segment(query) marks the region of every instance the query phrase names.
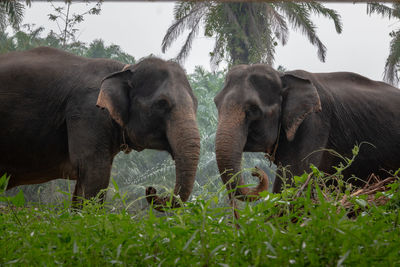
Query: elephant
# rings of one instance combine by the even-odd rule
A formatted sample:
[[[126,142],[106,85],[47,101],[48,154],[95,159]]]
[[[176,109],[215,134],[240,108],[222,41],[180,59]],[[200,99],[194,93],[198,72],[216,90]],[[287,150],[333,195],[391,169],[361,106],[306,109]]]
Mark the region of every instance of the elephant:
[[[374,81],[355,73],[348,72],[312,73],[302,70],[289,71],[282,74],[266,64],[255,64],[251,65],[238,65],[231,68],[227,74],[224,86],[214,99],[218,112],[218,124],[216,136],[216,160],[222,180],[232,192],[230,196],[244,200],[267,189],[264,182],[251,190],[243,186],[244,182],[241,175],[231,176],[240,171],[242,152],[264,152],[275,164],[287,168],[278,168],[276,178],[272,189],[274,193],[282,192],[283,180],[289,184],[293,184],[291,177],[281,179],[287,171],[293,175],[302,175],[313,164],[320,170],[328,174],[336,173],[332,166],[338,166],[342,160],[330,152],[335,151],[343,156],[351,158],[354,145],[358,144],[360,150],[353,163],[343,171],[343,178],[353,185],[358,186],[365,183],[371,173],[383,176],[400,167],[400,90],[384,82]]]
[[[149,56],[133,66],[109,59],[91,59],[77,56],[54,48],[40,47],[28,51],[12,52],[0,56],[0,124],[2,128],[0,132],[0,173],[7,173],[10,177],[8,189],[19,185],[43,183],[56,178],[65,178],[77,181],[72,199],[73,203],[94,197],[108,187],[112,163],[115,155],[121,151],[128,153],[133,149],[139,151],[150,149],[167,151],[175,161],[176,181],[174,192],[183,202],[188,200],[193,188],[200,152],[200,137],[196,120],[197,100],[192,91],[184,71],[177,63]],[[168,198],[157,197],[155,188],[147,188],[147,200],[163,206]],[[174,198],[173,204],[178,206],[178,199]]]

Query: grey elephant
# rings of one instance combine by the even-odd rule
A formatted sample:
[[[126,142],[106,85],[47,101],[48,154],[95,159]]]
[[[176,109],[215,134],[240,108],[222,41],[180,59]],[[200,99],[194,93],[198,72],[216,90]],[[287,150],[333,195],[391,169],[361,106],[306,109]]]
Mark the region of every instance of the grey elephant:
[[[265,152],[270,155],[275,164],[285,166],[294,175],[300,175],[309,169],[311,163],[326,173],[334,173],[332,166],[337,166],[341,160],[327,151],[334,150],[344,156],[351,158],[353,145],[368,142],[360,147],[359,153],[352,165],[343,172],[345,179],[356,185],[362,184],[372,172],[383,177],[388,171],[400,168],[400,90],[386,83],[374,81],[357,74],[347,72],[325,73],[311,73],[300,70],[281,73],[266,65],[256,64],[254,65],[239,65],[232,68],[227,75],[224,88],[214,98],[219,114],[218,127],[216,137],[216,155],[218,167],[223,181],[230,189],[234,189],[233,194],[242,199],[266,189],[266,182],[251,190],[245,187],[241,187],[244,183],[240,174],[228,185],[232,175],[240,171],[242,152]],[[276,177],[272,192],[280,192],[282,188],[282,179]],[[361,179],[352,179],[352,174]],[[277,176],[283,176],[279,170]]]
[[[176,183],[174,192],[183,202],[188,199],[192,191],[199,157],[200,141],[196,118],[197,102],[183,70],[177,63],[169,62],[156,58],[147,58],[134,65],[126,65],[117,61],[105,59],[90,59],[81,57],[53,48],[41,47],[29,51],[8,53],[0,56],[0,153],[0,172],[11,175],[7,189],[18,185],[42,183],[57,178],[67,178],[77,181],[72,199],[79,202],[79,197],[88,198],[93,197],[108,186],[112,162],[115,155],[122,150],[128,152],[132,149],[139,151],[146,149],[167,150],[176,162]],[[161,205],[165,204],[166,199],[158,197],[154,188],[147,188],[147,199]]]

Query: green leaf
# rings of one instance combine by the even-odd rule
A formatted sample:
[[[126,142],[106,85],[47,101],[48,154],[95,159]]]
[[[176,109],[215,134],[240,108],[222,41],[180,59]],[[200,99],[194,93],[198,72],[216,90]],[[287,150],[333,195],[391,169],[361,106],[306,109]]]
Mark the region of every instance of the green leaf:
[[[11,197],[11,202],[17,207],[21,207],[25,205],[25,200],[24,195],[21,189],[14,197]]]
[[[355,201],[358,205],[364,208],[368,206],[368,202],[361,198],[356,198]]]
[[[2,177],[1,175],[0,182],[0,194],[4,193],[6,190],[10,177],[5,174]]]

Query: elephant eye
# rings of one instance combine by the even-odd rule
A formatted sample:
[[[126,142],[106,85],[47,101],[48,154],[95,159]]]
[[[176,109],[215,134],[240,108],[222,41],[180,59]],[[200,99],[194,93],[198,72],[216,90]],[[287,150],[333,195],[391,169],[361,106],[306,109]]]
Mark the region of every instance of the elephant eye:
[[[251,105],[246,111],[246,115],[247,119],[252,120],[256,120],[261,118],[262,114],[262,112],[259,107],[255,105]]]
[[[167,99],[161,99],[157,101],[152,105],[153,110],[163,112],[167,112],[171,109],[170,104]]]

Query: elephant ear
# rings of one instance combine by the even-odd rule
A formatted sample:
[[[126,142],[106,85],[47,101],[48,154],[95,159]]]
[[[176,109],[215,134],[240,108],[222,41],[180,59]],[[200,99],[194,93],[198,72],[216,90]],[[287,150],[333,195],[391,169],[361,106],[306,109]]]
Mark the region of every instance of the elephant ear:
[[[127,124],[129,115],[129,96],[128,92],[129,84],[129,79],[131,72],[130,70],[125,70],[118,72],[114,73],[104,78],[101,84],[100,91],[97,101],[96,106],[97,106],[103,109],[106,108],[109,112],[112,118],[119,124],[123,127]]]
[[[313,112],[318,112],[322,110],[319,95],[314,85],[309,80],[301,78],[292,74],[284,74],[281,78],[284,88],[283,93],[282,116],[282,123],[288,140],[292,141],[299,126],[308,115]]]

